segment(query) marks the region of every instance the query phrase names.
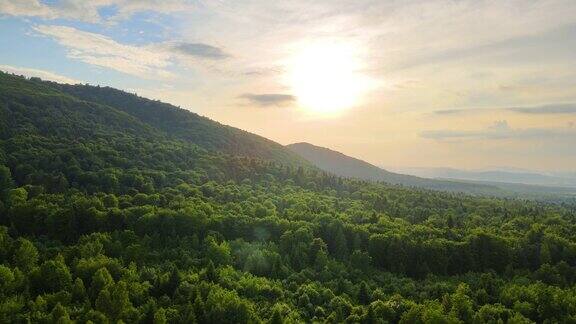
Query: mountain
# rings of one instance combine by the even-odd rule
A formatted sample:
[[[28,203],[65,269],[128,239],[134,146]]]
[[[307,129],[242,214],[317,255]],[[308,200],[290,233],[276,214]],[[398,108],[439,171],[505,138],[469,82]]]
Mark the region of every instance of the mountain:
[[[274,161],[288,165],[303,166],[308,164],[297,155],[286,149],[282,145],[260,136],[236,128],[221,124],[210,119],[172,105],[155,100],[148,99],[109,87],[61,84],[38,79],[24,80],[15,76],[2,73],[0,77],[0,86],[5,88],[4,96],[11,92],[16,93],[33,89],[40,94],[47,94],[56,97],[83,102],[93,106],[106,107],[111,111],[124,113],[140,123],[149,127],[169,137],[191,142],[205,149],[234,155],[255,157]]]
[[[321,169],[339,176],[350,178],[356,178],[364,180],[379,181],[413,187],[425,188],[426,189],[483,194],[499,194],[501,190],[497,187],[489,185],[467,183],[443,180],[434,180],[390,172],[366,162],[327,148],[317,146],[307,143],[295,143],[287,145],[288,148]]]
[[[481,170],[464,170],[449,168],[405,168],[398,171],[417,176],[429,178],[448,179],[496,182],[544,186],[567,187],[576,188],[576,177],[572,174],[547,174],[527,170],[495,169]]]
[[[286,146],[322,170],[344,177],[383,182],[427,189],[505,197],[511,197],[528,198],[542,200],[556,200],[573,199],[576,195],[576,189],[562,186],[544,185],[543,176],[523,173],[502,172],[479,172],[473,177],[457,177],[455,171],[446,171],[450,169],[439,169],[449,176],[434,178],[425,178],[429,173],[421,172],[422,177],[391,172],[366,162],[323,147],[316,146],[308,143],[296,143]],[[534,183],[520,183],[512,180],[528,179],[533,179]]]

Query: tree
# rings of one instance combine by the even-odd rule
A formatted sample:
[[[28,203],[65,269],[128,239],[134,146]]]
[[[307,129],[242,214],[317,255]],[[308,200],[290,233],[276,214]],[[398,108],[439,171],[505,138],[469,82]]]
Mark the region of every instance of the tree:
[[[8,207],[15,207],[24,204],[28,198],[28,192],[23,188],[15,188],[17,189],[12,189],[8,191],[8,195],[6,200]]]
[[[350,258],[350,264],[355,268],[360,270],[364,272],[368,270],[369,267],[371,262],[371,258],[368,252],[366,252],[358,250],[354,250]]]
[[[127,285],[124,281],[120,281],[115,284],[110,284],[101,290],[96,301],[96,308],[100,311],[106,314],[111,318],[117,320],[122,318],[123,314],[127,313],[132,307],[128,293]]]
[[[210,260],[203,274],[205,279],[206,280],[214,282],[217,282],[218,280],[218,272],[217,272],[213,262]]]
[[[38,251],[32,242],[28,240],[23,238],[19,238],[16,243],[17,247],[14,253],[13,258],[14,264],[21,269],[25,271],[30,271],[36,264],[38,260]]]
[[[102,267],[95,272],[92,278],[90,290],[90,293],[93,299],[99,296],[100,292],[106,287],[114,283],[114,281],[112,277],[106,267]]]
[[[85,300],[86,298],[86,292],[84,284],[81,278],[76,278],[73,285],[72,290],[72,296],[73,300],[75,300],[81,302]]]
[[[15,279],[14,274],[11,269],[3,265],[0,265],[0,295],[4,295],[9,292],[12,287],[13,283]]]
[[[0,226],[0,258],[3,260],[9,259],[9,256],[11,252],[13,243],[13,239],[10,237],[8,228],[3,226]]]
[[[171,295],[173,295],[175,291],[178,287],[179,286],[181,281],[180,279],[180,275],[177,268],[173,267],[170,273],[169,282],[168,280],[167,288],[167,292]]]
[[[45,262],[40,266],[39,273],[35,279],[37,285],[41,291],[48,292],[57,292],[67,288],[71,285],[72,281],[72,277],[70,273],[69,269],[66,264],[59,260],[50,260]]]
[[[197,295],[194,302],[194,310],[198,323],[206,323],[207,321],[207,316],[204,302],[202,300],[200,294],[197,294]]]
[[[64,307],[59,303],[57,303],[51,313],[52,323],[64,324],[73,323],[70,319],[69,315],[65,307]]]
[[[109,290],[107,289],[104,289],[100,290],[94,304],[96,309],[100,312],[109,316],[113,311],[113,305]]]
[[[281,311],[279,307],[276,307],[273,311],[271,318],[269,322],[271,324],[283,324],[284,322],[283,317]]]
[[[196,316],[196,315],[193,304],[189,303],[188,303],[185,308],[184,313],[182,316],[183,321],[186,323],[188,323],[193,324],[198,323]]]
[[[341,225],[337,226],[335,231],[334,238],[334,253],[335,257],[341,260],[345,260],[348,256],[348,246],[346,236],[345,236],[342,228]]]
[[[154,314],[154,318],[153,323],[156,324],[166,324],[167,322],[166,313],[164,309],[165,308],[159,308]]]
[[[360,284],[360,287],[358,295],[358,300],[361,304],[366,305],[370,302],[370,301],[369,289],[365,281]]]
[[[450,310],[450,314],[455,317],[465,322],[471,322],[474,315],[473,306],[473,302],[468,295],[469,289],[468,285],[461,283],[457,288],[454,294],[451,295],[449,299]]]
[[[11,175],[10,169],[4,165],[0,165],[0,199],[4,197],[3,193],[7,191],[9,189],[13,187],[13,181]]]
[[[207,250],[206,254],[209,260],[211,260],[214,264],[219,265],[226,265],[231,263],[231,253],[229,244],[225,241],[219,244],[215,241],[217,240],[210,236],[206,240]]]

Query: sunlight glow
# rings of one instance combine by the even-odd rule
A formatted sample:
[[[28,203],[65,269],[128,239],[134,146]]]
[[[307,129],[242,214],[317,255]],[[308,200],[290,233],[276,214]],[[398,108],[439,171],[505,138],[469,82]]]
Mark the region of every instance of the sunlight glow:
[[[313,113],[326,114],[334,114],[358,104],[361,94],[368,89],[368,79],[360,73],[362,66],[357,47],[350,43],[328,42],[318,42],[304,45],[289,62],[289,70],[288,81],[293,93],[297,98],[300,106]]]

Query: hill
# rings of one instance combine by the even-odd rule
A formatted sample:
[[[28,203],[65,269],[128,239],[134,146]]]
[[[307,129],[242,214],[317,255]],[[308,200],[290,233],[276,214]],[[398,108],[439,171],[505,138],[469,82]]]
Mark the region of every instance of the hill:
[[[416,187],[428,189],[483,194],[497,194],[501,191],[498,187],[487,185],[475,184],[451,181],[434,180],[390,172],[366,162],[327,148],[317,146],[307,143],[295,143],[286,146],[291,150],[321,169],[339,176],[350,178],[355,178],[372,181],[380,181],[412,187]]]
[[[517,180],[528,178],[524,173],[514,177],[503,178],[499,181],[495,181],[500,173],[489,172],[476,174],[471,180],[466,177],[440,177],[432,179],[391,172],[363,161],[326,148],[320,147],[307,143],[294,143],[286,146],[322,170],[344,177],[360,179],[370,181],[379,181],[411,187],[454,192],[512,198],[520,198],[555,201],[570,201],[576,198],[576,189],[568,187],[533,184],[518,183],[509,180],[513,179]],[[534,176],[529,179],[539,178]]]
[[[108,89],[129,101],[125,106],[115,99],[82,96],[69,89],[100,93],[98,89],[66,86],[0,74],[0,323],[380,323],[571,323],[576,312],[576,205],[493,198],[404,187],[335,176],[315,168],[279,161],[287,153],[261,138],[245,133],[238,141],[255,143],[256,150],[235,150],[214,139],[228,139],[227,133],[217,124],[192,115],[190,125],[206,123],[205,134],[189,133],[184,124],[178,132],[163,128],[162,115],[149,108],[135,112],[141,99]]]
[[[14,76],[3,73],[0,77],[0,82],[5,88],[4,94],[7,95],[10,90],[23,91],[27,88],[42,89],[42,93],[47,93],[70,100],[82,101],[102,107],[114,108],[107,111],[123,112],[139,122],[158,131],[171,138],[179,139],[193,143],[205,149],[234,155],[255,157],[274,161],[289,165],[304,166],[308,164],[281,145],[265,138],[236,128],[224,125],[194,113],[188,110],[155,100],[148,99],[113,88],[85,85],[73,85],[44,81],[34,78],[30,81],[16,80]],[[18,90],[6,84],[14,82],[19,83]]]
[[[568,173],[544,173],[527,170],[501,170],[497,169],[479,170],[464,170],[449,168],[405,168],[401,172],[427,178],[450,179],[455,179],[475,181],[479,181],[500,182],[512,184],[523,184],[539,186],[557,187],[572,188],[576,188],[576,175]]]

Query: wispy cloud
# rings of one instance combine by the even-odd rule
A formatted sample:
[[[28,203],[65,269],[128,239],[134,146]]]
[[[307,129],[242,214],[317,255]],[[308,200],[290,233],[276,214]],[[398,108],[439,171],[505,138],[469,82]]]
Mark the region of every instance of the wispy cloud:
[[[0,65],[0,71],[21,75],[28,77],[38,77],[44,80],[48,80],[57,82],[62,83],[75,84],[82,83],[81,81],[58,74],[49,71],[38,69],[12,66],[8,65]]]
[[[569,103],[567,104],[552,104],[539,106],[529,107],[514,107],[508,108],[508,110],[520,113],[531,114],[576,114],[576,103]]]
[[[0,14],[13,16],[36,17],[49,20],[56,19],[64,19],[82,21],[94,23],[99,23],[127,18],[139,12],[151,11],[164,14],[178,12],[192,8],[193,4],[191,0],[92,0],[88,1],[60,0],[48,3],[36,0],[2,0],[0,3]],[[114,14],[104,18],[101,14],[100,10],[105,8],[113,8]]]
[[[147,79],[173,79],[176,75],[168,69],[180,63],[185,65],[196,64],[192,59],[219,60],[226,59],[230,55],[217,47],[202,43],[168,42],[155,43],[141,46],[122,44],[107,36],[80,30],[72,27],[55,25],[38,25],[33,27],[35,31],[44,36],[51,37],[67,49],[67,56],[89,64],[111,69],[128,74]]]
[[[297,99],[293,95],[283,94],[251,94],[247,93],[240,96],[239,97],[247,100],[251,103],[258,106],[262,107],[275,106],[283,106],[288,105],[293,103]]]
[[[545,115],[572,114],[576,114],[576,103],[552,103],[554,104],[549,104],[534,106],[503,107],[481,108],[470,108],[450,109],[433,111],[435,115],[455,115],[464,114],[487,113],[498,111],[507,111],[524,114]]]
[[[56,18],[58,15],[53,9],[37,0],[5,0],[0,2],[0,13],[6,15],[14,16],[39,17],[43,18],[52,19]]]
[[[90,64],[112,69],[114,70],[144,78],[171,78],[173,75],[165,69],[171,64],[171,58],[169,53],[161,51],[157,51],[145,46],[132,46],[119,43],[110,38],[103,35],[82,31],[71,27],[50,25],[40,25],[34,27],[34,30],[43,35],[52,37],[61,45],[67,48],[67,56],[84,62]]]
[[[477,130],[434,130],[424,131],[420,133],[420,137],[441,141],[477,140],[498,140],[509,139],[532,140],[536,139],[541,140],[549,140],[553,139],[560,140],[573,140],[576,136],[576,130],[570,127],[556,128],[511,128],[507,121],[503,120],[494,122],[493,124],[483,129]]]
[[[211,59],[218,60],[228,58],[230,55],[223,51],[221,48],[206,44],[202,43],[187,43],[183,42],[181,43],[173,44],[172,47],[173,50],[182,54],[187,55],[198,58]]]

